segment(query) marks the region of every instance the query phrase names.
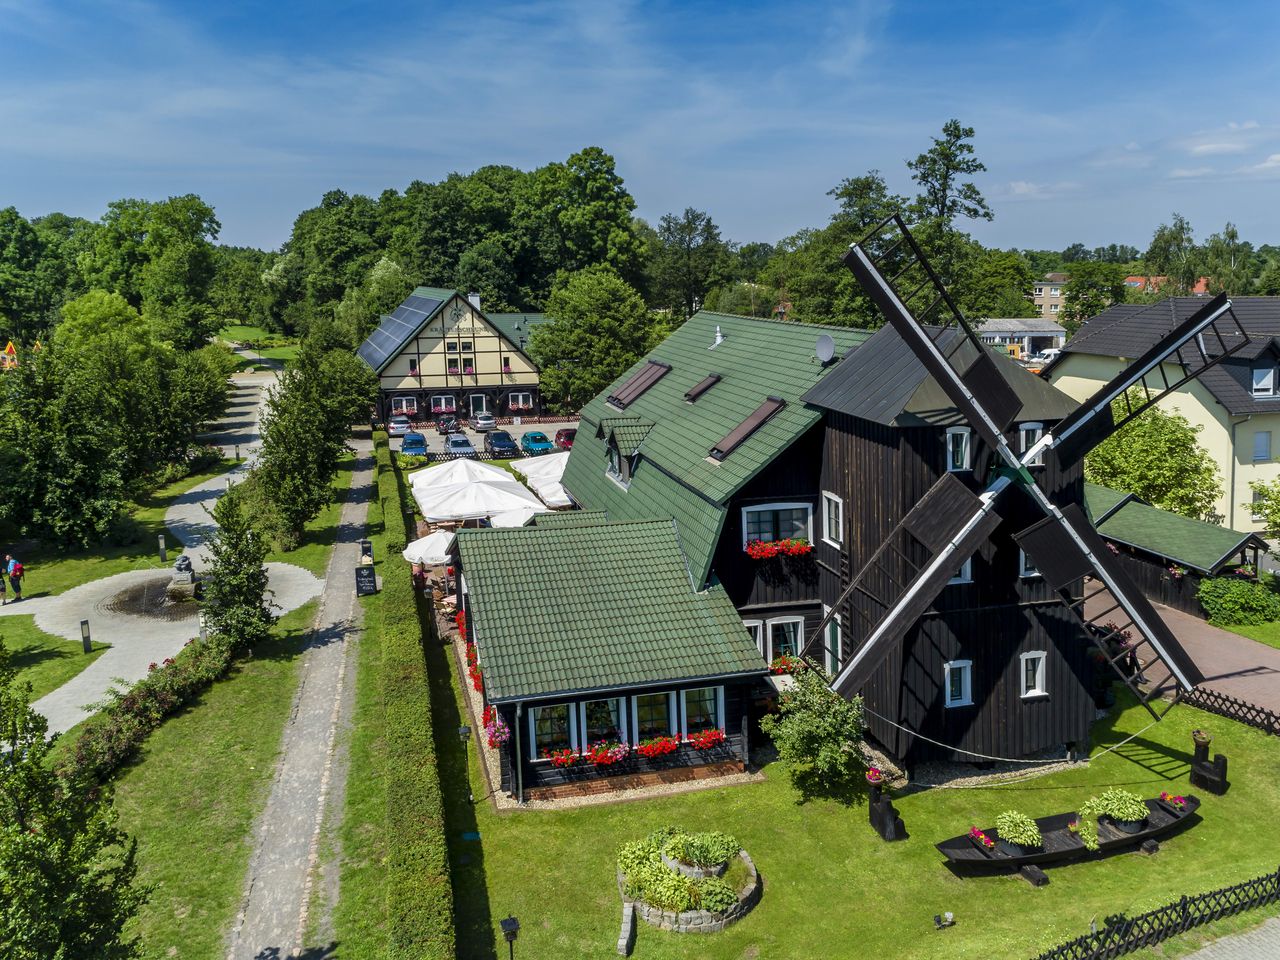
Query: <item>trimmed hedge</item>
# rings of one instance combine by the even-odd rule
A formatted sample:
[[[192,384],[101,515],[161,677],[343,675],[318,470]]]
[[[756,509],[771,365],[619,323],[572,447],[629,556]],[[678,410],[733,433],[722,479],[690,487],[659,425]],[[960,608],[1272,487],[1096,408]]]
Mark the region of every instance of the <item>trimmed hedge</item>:
[[[1267,584],[1233,576],[1211,578],[1202,581],[1197,595],[1209,618],[1209,622],[1220,625],[1257,625],[1280,619],[1280,597]]]
[[[400,474],[393,467],[386,433],[379,431],[374,436],[379,511],[385,531],[386,569],[381,595],[383,643],[383,701],[386,732],[389,957],[407,960],[444,960],[455,956],[454,908],[445,829],[443,799],[431,722],[432,711],[424,658],[424,642],[435,638],[429,603],[414,590],[407,566],[396,563],[407,542],[408,527],[405,514],[408,494]]]

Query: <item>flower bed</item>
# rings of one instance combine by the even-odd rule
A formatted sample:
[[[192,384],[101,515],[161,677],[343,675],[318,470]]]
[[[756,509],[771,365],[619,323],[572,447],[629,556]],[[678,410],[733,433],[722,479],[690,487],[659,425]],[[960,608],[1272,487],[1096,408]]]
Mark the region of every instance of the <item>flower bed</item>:
[[[810,554],[814,548],[810,542],[802,538],[787,538],[774,541],[751,540],[746,544],[745,551],[750,558],[759,560],[770,559],[780,556],[802,556]]]

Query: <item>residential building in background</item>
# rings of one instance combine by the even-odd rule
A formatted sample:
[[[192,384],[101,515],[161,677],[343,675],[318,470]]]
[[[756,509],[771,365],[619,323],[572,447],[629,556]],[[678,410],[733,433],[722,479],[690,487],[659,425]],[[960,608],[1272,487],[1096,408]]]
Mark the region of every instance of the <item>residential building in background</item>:
[[[1216,462],[1224,491],[1215,508],[1216,520],[1235,530],[1259,532],[1266,526],[1247,506],[1255,499],[1250,483],[1280,479],[1280,297],[1233,297],[1234,312],[1251,339],[1249,345],[1161,401],[1162,408],[1180,413],[1200,429],[1198,440]],[[1154,304],[1116,304],[1085,323],[1045,372],[1052,384],[1080,402],[1205,304],[1200,297],[1169,298]],[[1182,378],[1181,367],[1168,363],[1169,383]]]
[[[1040,317],[1027,318],[996,318],[980,321],[977,326],[979,337],[985,343],[1000,347],[1003,351],[1018,359],[1050,349],[1061,348],[1066,341],[1066,331],[1059,323],[1051,319]]]
[[[1045,273],[1044,279],[1035,283],[1032,292],[1032,299],[1042,317],[1053,317],[1062,311],[1065,300],[1065,286],[1070,277],[1067,273],[1055,272]]]
[[[1168,281],[1168,276],[1127,276],[1124,282],[1126,286],[1141,292],[1158,292]],[[1208,286],[1209,277],[1199,277],[1190,294],[1197,296],[1208,296]]]

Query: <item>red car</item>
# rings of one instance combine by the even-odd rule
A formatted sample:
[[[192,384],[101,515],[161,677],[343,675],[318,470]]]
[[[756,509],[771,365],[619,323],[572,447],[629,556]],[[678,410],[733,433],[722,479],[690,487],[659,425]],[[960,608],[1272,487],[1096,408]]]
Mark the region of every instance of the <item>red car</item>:
[[[575,428],[565,428],[557,431],[554,438],[554,444],[556,448],[567,450],[572,449],[577,430]]]

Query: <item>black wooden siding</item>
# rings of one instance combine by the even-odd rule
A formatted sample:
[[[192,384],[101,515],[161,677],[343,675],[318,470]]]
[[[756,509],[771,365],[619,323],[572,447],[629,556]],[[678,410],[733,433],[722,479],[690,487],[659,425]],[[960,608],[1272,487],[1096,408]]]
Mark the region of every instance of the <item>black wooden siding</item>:
[[[1025,492],[1007,491],[998,508],[1003,522],[972,559],[972,584],[947,586],[897,651],[879,668],[863,693],[869,710],[942,743],[993,756],[1012,757],[1084,738],[1093,715],[1084,639],[1043,579],[1019,577],[1019,550],[1010,536],[1043,516]],[[901,519],[946,471],[946,432],[943,426],[891,427],[829,411],[820,487],[843,498],[846,549],[842,552],[819,541],[816,549],[823,602],[834,605],[842,588],[866,563]],[[953,754],[909,736],[883,720],[870,717],[872,733],[896,755],[909,761]],[[973,659],[973,707],[943,708],[943,663],[953,659]],[[1079,466],[1063,473],[1050,453],[1045,466],[1030,468],[1043,488],[1059,503],[1080,501],[1082,481]],[[1020,689],[1020,653],[1044,649],[1050,697],[1023,701]],[[977,493],[984,487],[992,457],[973,433],[973,471],[955,475]],[[866,602],[854,596],[841,609],[847,659],[858,637]],[[891,575],[901,583],[910,579],[905,562],[899,562]]]
[[[1188,571],[1178,580],[1169,571],[1169,562],[1161,558],[1142,553],[1133,552],[1123,545],[1116,545],[1119,551],[1118,558],[1123,569],[1145,596],[1154,601],[1203,619],[1207,619],[1207,614],[1197,597],[1202,575],[1194,571]]]

